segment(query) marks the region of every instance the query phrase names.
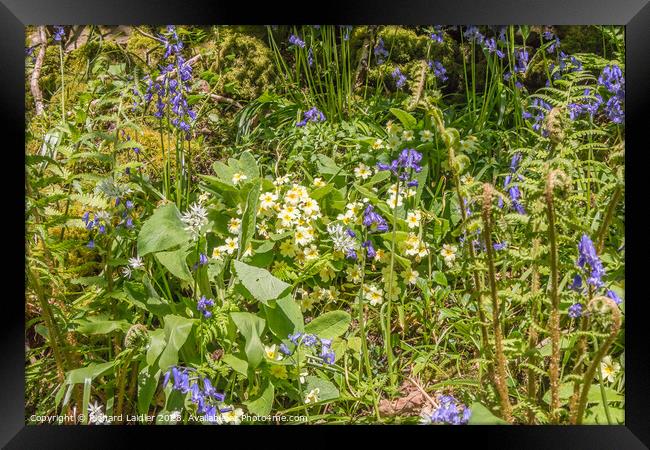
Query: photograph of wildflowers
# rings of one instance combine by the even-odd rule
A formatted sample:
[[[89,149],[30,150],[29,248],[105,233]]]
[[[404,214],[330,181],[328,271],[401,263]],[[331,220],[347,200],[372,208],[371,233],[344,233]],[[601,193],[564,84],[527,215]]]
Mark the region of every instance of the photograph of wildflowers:
[[[123,26],[37,25],[25,28],[26,188],[25,419],[27,424],[432,424],[624,424],[624,284],[625,28],[620,26],[476,25]]]

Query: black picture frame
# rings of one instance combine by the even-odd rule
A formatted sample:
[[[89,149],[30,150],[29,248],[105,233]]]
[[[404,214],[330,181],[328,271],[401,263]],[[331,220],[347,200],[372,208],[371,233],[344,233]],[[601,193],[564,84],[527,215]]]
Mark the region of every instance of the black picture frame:
[[[634,449],[650,447],[650,359],[645,332],[647,320],[644,259],[648,254],[645,222],[642,218],[646,201],[642,157],[648,150],[647,126],[644,113],[650,102],[650,5],[647,0],[544,0],[471,1],[465,0],[393,2],[384,1],[267,3],[257,6],[248,2],[183,0],[163,1],[111,0],[2,0],[0,7],[2,69],[0,73],[4,132],[4,157],[9,159],[5,176],[17,175],[17,180],[4,183],[11,196],[4,204],[9,207],[10,225],[17,228],[5,232],[5,257],[7,273],[4,286],[16,284],[16,295],[5,293],[3,301],[0,383],[0,443],[7,448],[104,448],[133,447],[136,435],[146,434],[147,444],[172,443],[181,435],[185,445],[204,440],[212,445],[224,445],[229,438],[248,448],[250,436],[290,444],[293,434],[322,433],[321,441],[338,446],[344,435],[368,430],[369,426],[349,427],[256,427],[254,434],[249,427],[172,427],[114,426],[108,427],[26,426],[24,407],[24,319],[24,291],[17,280],[25,276],[24,267],[12,261],[20,261],[24,251],[20,239],[10,238],[25,232],[19,218],[24,214],[24,194],[14,187],[25,180],[19,168],[24,162],[24,83],[24,26],[34,24],[230,24],[307,23],[366,24],[551,24],[564,25],[609,24],[626,26],[626,216],[626,239],[632,243],[626,250],[626,368],[625,426],[531,426],[423,427],[372,427],[370,436],[380,440],[393,433],[407,445],[442,445],[441,434],[457,444],[469,438],[477,438],[483,447],[541,449]],[[309,446],[315,437],[300,436],[293,442]]]

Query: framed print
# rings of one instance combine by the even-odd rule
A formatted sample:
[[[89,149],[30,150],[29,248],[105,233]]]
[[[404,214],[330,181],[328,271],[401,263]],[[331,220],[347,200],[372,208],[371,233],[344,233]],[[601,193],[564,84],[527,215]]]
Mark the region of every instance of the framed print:
[[[253,8],[223,3],[4,2],[3,85],[10,174],[24,167],[14,218],[24,216],[22,264],[23,292],[7,298],[3,372],[7,394],[0,427],[6,447],[128,446],[135,433],[166,440],[173,434],[224,432],[234,439],[283,440],[325,428],[337,441],[372,427],[369,434],[399,433],[473,435],[499,448],[648,448],[648,355],[644,343],[643,264],[625,263],[644,253],[643,187],[644,113],[648,99],[650,7],[643,0],[594,5],[584,1],[475,4],[466,0],[452,4],[384,5],[390,15],[367,3],[332,5],[313,15],[290,6]]]

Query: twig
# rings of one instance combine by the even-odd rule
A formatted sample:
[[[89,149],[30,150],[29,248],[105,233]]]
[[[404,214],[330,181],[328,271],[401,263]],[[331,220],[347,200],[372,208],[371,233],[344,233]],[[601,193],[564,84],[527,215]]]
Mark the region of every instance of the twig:
[[[227,103],[232,105],[238,108],[238,109],[242,109],[244,107],[238,102],[230,98],[224,97],[220,95],[212,93],[210,93],[209,96],[212,99],[218,102]]]

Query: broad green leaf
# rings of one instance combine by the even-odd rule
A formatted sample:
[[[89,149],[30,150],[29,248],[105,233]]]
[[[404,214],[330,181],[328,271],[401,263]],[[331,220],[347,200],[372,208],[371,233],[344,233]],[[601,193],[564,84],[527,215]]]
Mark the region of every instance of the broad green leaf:
[[[305,326],[305,333],[314,334],[321,338],[332,339],[345,333],[350,325],[351,318],[348,312],[338,310],[325,313],[312,321]]]
[[[108,334],[114,331],[127,331],[131,325],[127,321],[123,320],[117,321],[111,320],[91,319],[78,321],[79,326],[75,330],[82,334],[87,334],[91,335],[98,334]]]
[[[137,405],[139,414],[148,414],[152,400],[158,385],[158,381],[162,372],[156,367],[151,365],[141,364],[138,376],[138,390]]]
[[[301,308],[290,294],[276,301],[274,307],[268,306],[264,307],[269,328],[274,335],[280,339],[286,339],[288,335],[298,331],[302,332],[304,329],[304,321]]]
[[[248,149],[241,154],[238,164],[242,172],[247,176],[249,180],[259,177],[259,168],[255,159],[252,153]]]
[[[484,406],[480,403],[476,402],[470,406],[471,414],[468,424],[473,425],[506,425],[509,423],[497,417],[489,410]]]
[[[305,391],[307,393],[315,389],[319,389],[318,396],[318,403],[332,400],[338,398],[340,395],[339,391],[334,384],[327,380],[314,376],[306,376],[306,387]]]
[[[143,256],[150,253],[167,250],[184,243],[189,240],[189,236],[185,229],[178,210],[174,204],[168,204],[158,208],[143,225],[138,237],[137,247],[139,256]]]
[[[195,320],[175,315],[167,315],[164,319],[165,325],[164,327],[166,343],[165,347],[160,356],[159,366],[162,371],[166,371],[171,366],[175,365],[178,361],[178,354],[181,348],[186,341],[194,324]]]
[[[263,390],[260,396],[255,399],[248,401],[244,402],[249,412],[255,415],[261,416],[265,416],[269,415],[272,409],[274,398],[274,387],[271,382],[267,382],[267,384]]]
[[[238,239],[239,243],[238,255],[237,259],[241,259],[241,255],[246,252],[246,250],[251,240],[255,233],[257,212],[261,187],[261,180],[258,178],[253,181],[247,197],[245,209],[242,216],[242,220]]]
[[[235,171],[227,165],[222,162],[218,161],[213,164],[213,169],[222,182],[226,183],[228,185],[232,186],[232,179]]]
[[[239,373],[246,377],[248,373],[248,364],[246,360],[239,358],[231,354],[227,354],[223,356],[222,360],[229,366],[234,370]]]
[[[187,247],[182,247],[172,251],[164,251],[156,253],[155,256],[162,265],[173,275],[180,279],[189,283],[193,282],[193,279],[186,262],[186,255]]]
[[[91,380],[107,372],[113,368],[118,361],[110,361],[112,362],[100,363],[92,363],[85,367],[69,371],[66,376],[65,380],[65,384],[71,384],[84,383],[87,378],[91,379]]]
[[[261,363],[264,358],[264,347],[259,337],[263,332],[265,325],[265,321],[253,314],[246,312],[233,312],[230,315],[237,328],[246,340],[245,351],[248,361],[249,369],[255,369]]]
[[[285,293],[292,286],[274,277],[271,273],[266,270],[246,264],[240,261],[234,260],[234,268],[236,273],[247,293],[254,299],[266,304],[271,300],[277,299]]]
[[[409,130],[414,128],[417,124],[417,119],[407,112],[397,108],[389,108],[390,112],[397,117],[400,122],[401,122],[405,129]]]

